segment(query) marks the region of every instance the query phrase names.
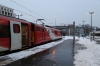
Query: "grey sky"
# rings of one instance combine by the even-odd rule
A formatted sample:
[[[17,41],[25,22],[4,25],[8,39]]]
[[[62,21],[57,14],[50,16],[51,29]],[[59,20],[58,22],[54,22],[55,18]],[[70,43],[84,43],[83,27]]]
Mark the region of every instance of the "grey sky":
[[[19,18],[23,18],[30,21],[34,21],[32,20],[36,21],[36,19],[41,18],[45,17],[43,18],[47,21],[44,21],[46,24],[51,25],[50,23],[52,23],[53,26],[55,24],[55,20],[54,16],[56,15],[57,16],[56,19],[56,23],[57,25],[61,25],[61,23],[68,25],[68,24],[72,24],[73,22],[74,21],[75,21],[77,25],[82,24],[83,24],[82,21],[82,20],[86,20],[85,24],[86,22],[86,24],[90,24],[90,15],[87,14],[87,12],[95,12],[95,14],[93,14],[93,25],[96,26],[100,27],[100,0],[12,0],[14,1],[33,11],[34,12],[36,12],[34,13],[31,12],[12,2],[9,0],[0,0],[0,4],[13,8],[18,10],[32,15],[38,18],[31,17],[24,14]],[[22,13],[14,11],[18,14],[22,14]],[[35,13],[39,14],[40,16],[37,15]],[[42,16],[43,16],[44,17],[40,17]]]

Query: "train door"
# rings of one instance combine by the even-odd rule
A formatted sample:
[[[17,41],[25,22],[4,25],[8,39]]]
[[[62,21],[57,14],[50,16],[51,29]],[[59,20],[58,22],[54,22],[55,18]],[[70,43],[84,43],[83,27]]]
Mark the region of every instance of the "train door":
[[[43,32],[42,30],[42,39],[45,40],[45,30],[46,29],[42,28]]]
[[[34,24],[31,23],[31,42],[34,47],[33,43],[34,45],[34,36],[35,38],[34,33]]]
[[[22,46],[23,48],[28,46],[29,42],[29,38],[28,29],[28,25],[27,24],[23,24],[22,22],[21,26],[22,30]]]
[[[11,50],[21,49],[22,45],[22,41],[21,32],[21,23],[20,22],[10,21],[10,25],[11,37],[11,46],[10,50],[13,51]]]

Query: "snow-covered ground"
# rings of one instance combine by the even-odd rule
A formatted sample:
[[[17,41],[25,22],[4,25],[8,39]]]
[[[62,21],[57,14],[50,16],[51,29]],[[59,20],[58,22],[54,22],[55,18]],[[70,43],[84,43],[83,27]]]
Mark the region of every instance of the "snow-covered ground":
[[[88,39],[84,38],[83,40],[82,36],[79,40],[79,41],[76,42],[79,44],[85,45],[83,46],[87,48],[87,49],[82,50],[78,50],[78,52],[74,57],[75,61],[74,62],[75,66],[100,66],[100,46],[98,43],[97,45],[95,41],[92,41],[91,43],[90,39]]]

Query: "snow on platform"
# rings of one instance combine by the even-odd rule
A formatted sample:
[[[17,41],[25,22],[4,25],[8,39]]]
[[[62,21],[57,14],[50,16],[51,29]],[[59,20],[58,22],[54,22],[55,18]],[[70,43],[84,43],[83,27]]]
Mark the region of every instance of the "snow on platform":
[[[4,51],[5,49],[5,51],[10,49],[2,47],[1,48],[0,46],[0,51]]]
[[[97,45],[95,41],[92,41],[91,43],[90,39],[88,39],[84,38],[83,40],[82,36],[79,40],[79,41],[76,42],[79,44],[84,45],[84,47],[88,48],[84,50],[78,50],[78,52],[74,57],[75,61],[74,62],[75,66],[100,66],[100,46],[98,43]]]
[[[73,39],[74,38],[70,36],[66,36],[64,37],[62,38],[64,39],[57,41],[53,41],[55,42],[48,43],[44,45],[39,46],[29,49],[18,52],[10,54],[4,56],[0,56],[0,66],[6,65],[18,60],[23,59],[21,58],[25,58],[37,53],[45,50],[54,46],[56,46],[56,45],[61,43],[65,40],[69,39]],[[76,39],[77,39],[77,38],[76,37]]]
[[[6,65],[11,63],[20,59],[25,58],[32,55],[47,49],[51,47],[56,46],[56,45],[61,43],[66,39],[67,41],[67,38],[63,38],[62,40],[57,41],[45,44],[45,45],[38,46],[30,49],[25,50],[18,52],[10,54],[3,56],[0,57],[0,66]]]

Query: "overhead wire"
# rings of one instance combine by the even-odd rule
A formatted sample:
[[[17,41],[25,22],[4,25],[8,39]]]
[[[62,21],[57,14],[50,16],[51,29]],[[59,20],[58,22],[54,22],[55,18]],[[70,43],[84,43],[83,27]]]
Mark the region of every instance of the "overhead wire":
[[[27,8],[14,1],[13,0],[9,0],[16,4],[30,11],[31,12],[35,13],[37,15],[41,16],[42,18],[42,16],[38,14]]]
[[[32,17],[37,18],[37,17],[31,15],[21,11],[14,9],[14,10],[27,15]]]
[[[27,8],[14,1],[13,0],[9,0],[16,4],[28,10],[33,13],[46,19],[50,21],[52,21],[38,14]]]

